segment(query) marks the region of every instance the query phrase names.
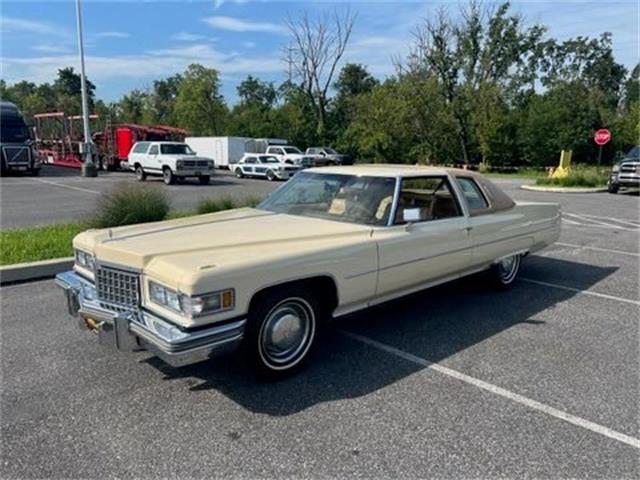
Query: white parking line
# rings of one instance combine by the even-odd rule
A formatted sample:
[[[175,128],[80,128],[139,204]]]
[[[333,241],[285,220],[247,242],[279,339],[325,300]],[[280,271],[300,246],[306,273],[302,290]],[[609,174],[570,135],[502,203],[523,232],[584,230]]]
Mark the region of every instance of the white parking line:
[[[608,222],[594,219],[604,217],[597,217],[572,213],[568,212],[563,212],[562,216],[563,222],[572,225],[594,228],[603,228],[638,232],[640,226],[626,221],[620,221],[614,218],[607,218]],[[628,225],[624,226],[611,222],[615,222]],[[636,228],[629,228],[630,225]]]
[[[583,290],[576,288],[558,284],[520,277],[519,280],[526,282],[554,288],[556,288],[581,294],[591,296],[597,297],[640,306],[640,301],[609,295],[588,290]]]
[[[591,250],[616,254],[632,256],[636,257],[640,257],[640,254],[626,251],[611,249],[581,245],[567,243],[557,242],[554,245],[564,246],[578,249],[582,249]]]
[[[345,336],[392,355],[421,366],[456,379],[512,401],[582,428],[626,444],[640,450],[640,440],[596,423],[563,411],[529,398],[511,391],[430,361],[361,335],[346,331],[341,331]]]
[[[98,191],[67,185],[48,181],[39,179],[34,179],[34,181],[41,183],[50,185],[63,188],[66,188],[93,194],[100,194],[100,192]]]
[[[584,217],[604,220],[613,221],[619,223],[626,224],[631,226],[640,227],[640,220],[618,219],[620,218],[610,217],[606,217],[587,214],[579,214]]]
[[[565,225],[574,227],[595,228],[599,228],[609,230],[619,230],[633,232],[638,232],[639,230],[637,229],[622,227],[621,226],[609,225],[583,224],[563,218],[562,220]]]

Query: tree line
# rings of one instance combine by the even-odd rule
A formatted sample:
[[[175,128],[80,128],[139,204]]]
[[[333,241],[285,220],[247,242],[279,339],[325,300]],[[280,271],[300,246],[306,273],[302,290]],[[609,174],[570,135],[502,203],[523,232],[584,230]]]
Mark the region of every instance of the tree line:
[[[172,125],[188,129],[195,135],[221,135],[286,138],[295,146],[330,145],[359,159],[380,162],[443,164],[479,164],[487,167],[510,166],[542,166],[556,164],[561,149],[573,149],[575,162],[595,163],[599,152],[592,139],[595,129],[610,128],[614,140],[604,148],[603,160],[609,164],[640,140],[640,63],[630,72],[614,59],[611,34],[605,32],[596,38],[581,37],[560,41],[548,37],[544,25],[527,26],[522,17],[512,12],[509,2],[493,8],[470,2],[454,17],[443,9],[417,26],[408,57],[393,59],[395,74],[385,79],[374,78],[363,64],[341,63],[357,18],[348,12],[311,18],[306,15],[288,21],[291,40],[284,56],[290,77],[279,86],[250,75],[237,86],[238,101],[230,106],[222,96],[219,71],[194,63],[182,73],[154,81],[148,89],[131,91],[116,102],[107,103],[95,98],[95,86],[88,81],[92,110],[113,122]],[[27,115],[44,111],[62,110],[70,114],[80,113],[79,76],[70,68],[62,68],[54,82],[37,85],[26,80],[9,85],[0,80],[0,97],[16,102]]]

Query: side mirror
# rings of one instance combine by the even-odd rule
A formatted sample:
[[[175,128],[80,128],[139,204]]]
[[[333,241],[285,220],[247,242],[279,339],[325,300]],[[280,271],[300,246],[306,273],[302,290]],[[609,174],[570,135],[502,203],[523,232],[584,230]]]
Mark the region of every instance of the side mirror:
[[[415,222],[420,221],[420,208],[409,208],[403,210],[403,221],[407,223],[411,223]]]

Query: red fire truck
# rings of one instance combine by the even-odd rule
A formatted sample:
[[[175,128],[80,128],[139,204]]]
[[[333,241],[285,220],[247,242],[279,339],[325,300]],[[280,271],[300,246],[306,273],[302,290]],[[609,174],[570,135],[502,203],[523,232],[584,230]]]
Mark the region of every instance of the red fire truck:
[[[90,115],[92,138],[97,150],[96,162],[99,168],[112,170],[120,168],[122,164],[127,162],[129,152],[136,141],[182,141],[190,133],[183,129],[162,125],[113,124],[108,120],[102,126],[98,115]],[[83,139],[81,116],[68,116],[63,112],[34,114],[36,146],[43,163],[74,168],[81,168],[82,162],[79,147]]]

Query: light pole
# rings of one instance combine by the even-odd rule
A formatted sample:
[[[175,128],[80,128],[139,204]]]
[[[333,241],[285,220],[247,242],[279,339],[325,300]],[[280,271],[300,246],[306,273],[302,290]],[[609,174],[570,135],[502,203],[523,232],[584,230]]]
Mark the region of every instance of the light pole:
[[[77,28],[81,75],[81,91],[84,138],[84,142],[81,146],[81,154],[84,154],[84,161],[81,170],[81,175],[85,177],[97,177],[97,169],[93,161],[93,152],[94,146],[91,137],[89,118],[88,102],[86,84],[82,26],[81,9],[80,0],[76,0],[76,6]]]

